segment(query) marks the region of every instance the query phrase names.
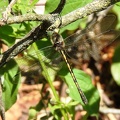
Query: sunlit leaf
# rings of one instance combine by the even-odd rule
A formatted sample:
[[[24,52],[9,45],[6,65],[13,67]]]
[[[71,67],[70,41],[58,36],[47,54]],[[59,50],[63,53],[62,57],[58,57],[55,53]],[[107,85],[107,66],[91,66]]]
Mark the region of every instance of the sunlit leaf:
[[[84,0],[83,1],[77,0],[66,0],[66,2],[61,14],[63,15],[68,13],[72,11],[85,5],[88,3],[89,3],[93,0],[86,0],[88,1]],[[58,5],[60,1],[56,0],[54,0],[54,2],[51,1],[53,0],[47,0],[45,12],[48,13],[49,13],[55,10]]]
[[[2,17],[2,13],[5,11],[8,4],[8,0],[0,0],[0,19]]]
[[[90,78],[87,74],[80,70],[74,69],[74,73],[81,88],[85,94],[87,99],[88,99],[88,104],[86,105],[84,105],[79,94],[75,84],[73,81],[72,77],[71,77],[70,73],[65,72],[68,70],[63,69],[65,70],[61,70],[60,75],[61,77],[62,75],[62,79],[63,77],[68,85],[70,93],[69,94],[72,98],[73,99],[79,101],[83,106],[86,111],[87,109],[87,112],[91,115],[97,115],[99,108],[99,101],[100,99],[99,94],[97,90],[92,84],[92,82]]]
[[[119,56],[120,52],[120,46],[116,48],[113,58],[113,62],[111,66],[111,72],[114,79],[119,86],[120,86],[120,54]]]
[[[5,108],[5,110],[8,110],[16,101],[18,92],[18,88],[20,84],[20,74],[15,77],[16,73],[17,75],[18,70],[19,70],[17,65],[15,61],[13,60],[11,60],[4,68],[0,69],[0,73],[2,78],[3,84],[3,98],[2,96]]]
[[[113,10],[117,16],[117,21],[118,19],[117,24],[117,29],[119,29],[120,27],[120,13],[119,15],[120,7],[120,2],[119,2],[113,6]]]

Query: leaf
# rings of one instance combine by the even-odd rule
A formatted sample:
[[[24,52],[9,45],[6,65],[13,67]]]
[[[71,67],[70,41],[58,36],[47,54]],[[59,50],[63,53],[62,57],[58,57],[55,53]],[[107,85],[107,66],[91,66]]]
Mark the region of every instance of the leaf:
[[[59,104],[52,106],[54,105],[48,104],[48,108],[49,107],[51,112],[55,118],[57,120],[59,120],[62,116],[60,111],[61,107],[61,105]]]
[[[120,27],[120,13],[119,15],[120,7],[120,2],[118,2],[118,3],[114,5],[112,11],[113,9],[113,13],[114,11],[117,16],[117,29],[119,29]]]
[[[12,35],[13,34],[13,30],[11,26],[5,25],[6,26],[1,26],[0,29],[0,36],[2,40],[3,41],[9,46],[13,44],[15,39]]]
[[[2,77],[2,80],[4,80],[3,83],[3,92],[2,96],[5,107],[5,110],[7,110],[15,103],[17,98],[18,88],[20,84],[20,74],[16,76],[14,76],[18,73],[18,69],[19,70],[17,65],[15,61],[13,60],[11,60],[11,62],[10,60],[8,64],[7,62],[7,65],[1,69],[0,68],[0,73]]]
[[[62,69],[59,73],[60,76],[65,79],[66,82],[69,88],[70,93],[69,94],[71,97],[73,99],[80,102],[83,106],[86,111],[87,109],[87,112],[91,115],[97,115],[99,108],[99,103],[100,99],[99,94],[97,90],[92,84],[92,82],[90,78],[87,74],[80,70],[74,69],[74,73],[80,86],[82,90],[85,94],[88,100],[88,104],[86,105],[84,105],[82,101],[78,91],[74,82],[73,83],[73,79],[71,77],[70,73],[65,72],[67,71],[65,68],[63,71]]]
[[[0,29],[0,36],[3,42],[9,46],[13,45],[15,42],[16,38],[20,38],[24,36],[29,32],[31,28],[33,28],[34,25],[29,22],[22,22],[24,23],[16,24],[1,26]]]
[[[83,0],[85,1],[75,0],[66,0],[65,6],[64,7],[62,11],[62,15],[66,14],[72,11],[85,5],[88,3],[89,3],[93,0],[87,0],[89,1]],[[53,0],[47,0],[47,2],[45,8],[45,13],[49,13],[55,10],[57,7],[60,1],[56,0],[54,0],[54,2],[51,1]]]
[[[113,62],[111,66],[111,72],[114,79],[116,83],[120,86],[120,54],[119,56],[120,50],[120,46],[116,48],[113,58]]]
[[[21,0],[17,1],[17,3],[11,8],[13,8],[13,12],[18,13],[20,13],[25,14],[29,12],[30,13],[31,12],[32,14],[34,6],[38,1],[39,0],[32,0],[34,1],[29,0],[23,1],[25,0]]]
[[[29,112],[29,119],[27,120],[31,120],[34,119],[38,112],[42,110],[44,107],[43,101],[42,100],[40,101],[39,102],[35,107],[30,107]]]

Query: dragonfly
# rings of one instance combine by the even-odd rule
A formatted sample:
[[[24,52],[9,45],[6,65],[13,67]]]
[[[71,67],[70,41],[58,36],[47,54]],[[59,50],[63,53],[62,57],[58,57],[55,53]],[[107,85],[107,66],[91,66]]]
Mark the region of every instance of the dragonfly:
[[[111,18],[111,21],[108,21],[108,26],[103,28],[102,33],[95,35],[88,34],[91,33],[95,34],[94,33],[92,30],[95,26],[97,22],[96,22],[90,27],[88,26],[83,30],[79,32],[77,32],[64,39],[63,38],[58,32],[58,30],[56,29],[51,36],[51,38],[52,46],[47,46],[46,48],[40,49],[40,50],[36,52],[31,54],[31,56],[35,56],[43,51],[43,53],[45,53],[47,54],[43,59],[44,62],[46,58],[53,59],[58,57],[60,53],[64,61],[65,61],[70,73],[73,80],[76,86],[82,100],[84,104],[86,104],[88,103],[87,99],[85,95],[81,89],[79,84],[78,83],[71,66],[69,62],[68,58],[72,56],[70,53],[71,50],[73,50],[75,54],[77,48],[78,48],[80,45],[82,49],[86,50],[88,54],[89,54],[96,60],[98,60],[99,56],[99,50],[100,50],[108,44],[115,40],[120,34],[120,32],[118,32],[110,27],[112,26],[112,25],[115,20],[116,19],[114,15],[111,15],[104,17],[101,23],[107,20],[110,20]],[[104,39],[103,36],[107,36],[107,40],[108,40],[105,44],[101,45],[100,44],[101,40]],[[22,59],[25,59],[29,56],[25,56],[20,59],[17,61],[22,61]],[[33,68],[34,66],[34,64],[28,68]],[[96,48],[96,44],[100,47],[98,48],[97,46]],[[52,55],[55,53],[55,57]],[[54,52],[58,51],[57,53]],[[74,50],[75,48],[75,52]],[[51,53],[53,54],[50,54]],[[54,58],[51,58],[52,57]]]
[[[58,29],[56,29],[52,35],[52,37],[51,41],[53,45],[53,46],[55,49],[57,51],[61,54],[64,60],[65,61],[71,75],[71,77],[72,77],[75,84],[77,88],[82,100],[85,105],[86,103],[87,105],[88,101],[85,95],[81,89],[78,83],[73,71],[71,66],[65,54],[66,53],[64,49],[65,45],[64,41],[61,35],[59,34],[58,33]]]
[[[66,45],[61,35],[59,33],[58,35],[59,29],[55,29],[51,37],[51,40],[52,44],[56,51],[58,51],[61,55],[65,62],[68,68],[72,78],[76,86],[82,100],[85,105],[86,103],[87,105],[88,101],[85,95],[81,89],[79,83],[78,83],[74,73],[67,57],[66,51],[65,49]],[[86,34],[81,35],[80,33],[78,36],[76,34],[76,40],[73,40],[75,41],[71,43],[73,44],[76,46],[78,46],[74,44],[79,44],[78,43],[78,42],[80,39],[80,37],[82,37],[86,35]],[[96,61],[97,59],[98,61],[99,57],[97,54],[98,51],[94,54],[93,55],[91,50],[89,51],[88,51]],[[107,30],[109,31],[105,31],[105,32],[101,34],[106,34],[110,33],[108,34],[113,34],[114,31],[112,30]],[[71,36],[69,36],[66,41],[70,42],[71,42],[73,35]],[[90,43],[90,42],[93,43],[89,40],[91,39],[87,39],[87,43],[91,44]],[[86,47],[87,48],[88,48],[88,44],[84,43],[84,44]],[[102,36],[100,35],[96,36],[99,38]],[[67,46],[69,46],[68,44],[67,42]],[[94,44],[93,47],[95,47]],[[117,32],[117,34],[116,37],[118,34]],[[69,38],[69,41],[68,40]],[[77,43],[74,43],[75,42]],[[90,48],[90,45],[89,46]]]

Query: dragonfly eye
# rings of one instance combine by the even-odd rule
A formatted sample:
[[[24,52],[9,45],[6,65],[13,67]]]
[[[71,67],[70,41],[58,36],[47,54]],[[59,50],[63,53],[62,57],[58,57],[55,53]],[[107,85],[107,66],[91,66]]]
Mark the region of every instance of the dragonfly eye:
[[[59,42],[55,42],[54,45],[56,47],[61,47],[61,43]]]
[[[55,49],[56,50],[61,50],[65,47],[64,46],[63,42],[59,41],[55,42],[53,46]]]

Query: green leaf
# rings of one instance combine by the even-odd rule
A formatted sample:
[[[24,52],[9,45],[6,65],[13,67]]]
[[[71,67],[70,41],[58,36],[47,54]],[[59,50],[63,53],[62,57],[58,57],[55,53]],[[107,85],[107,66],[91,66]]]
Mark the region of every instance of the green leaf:
[[[120,13],[119,15],[120,7],[120,2],[118,2],[118,3],[114,5],[112,10],[114,11],[117,16],[117,22],[116,20],[117,24],[116,28],[119,29],[120,29]]]
[[[120,52],[120,46],[116,48],[113,58],[113,62],[111,66],[111,72],[114,79],[119,86],[120,86],[120,54],[119,56]]]
[[[5,66],[1,69],[0,70],[0,74],[3,81],[3,92],[2,96],[5,108],[5,110],[8,110],[16,101],[17,97],[18,89],[20,82],[20,74],[19,74],[16,76],[15,76],[18,72],[19,69],[15,61],[13,60],[12,60],[8,62],[6,66]]]
[[[29,110],[29,119],[27,120],[31,120],[34,119],[37,114],[38,111],[35,110],[37,109],[31,108]]]
[[[85,5],[88,3],[89,3],[93,0],[82,0],[84,1],[76,0],[66,0],[65,6],[64,7],[62,11],[62,15],[66,14],[72,11]],[[51,0],[47,0],[45,7],[45,13],[49,13],[55,10],[57,7],[60,1],[58,0],[54,0],[54,2]]]
[[[44,107],[43,101],[42,100],[40,101],[39,102],[35,107],[30,107],[29,112],[29,119],[27,120],[30,120],[34,118],[35,118],[35,117],[39,111],[43,109]]]
[[[18,13],[20,13],[25,14],[29,12],[30,13],[31,12],[32,14],[34,6],[38,1],[39,0],[32,0],[34,1],[28,0],[18,0],[16,4],[11,8],[13,8],[13,12]]]
[[[48,108],[49,107],[51,112],[55,118],[56,120],[60,120],[60,119],[62,116],[60,110],[62,108],[61,104],[57,104],[53,106],[54,105],[48,104]]]
[[[1,26],[0,29],[0,36],[2,40],[3,42],[4,40],[4,44],[5,43],[9,46],[13,44],[15,42],[15,38],[11,35],[13,35],[13,28],[10,26],[8,25],[4,25],[6,26]]]
[[[32,28],[34,27],[34,24],[31,24],[31,22],[23,22],[19,24],[16,24],[2,26],[0,28],[0,36],[3,42],[9,46],[11,46],[16,42],[14,41],[18,38],[21,38],[27,34],[31,29]]]
[[[84,105],[82,101],[78,91],[74,82],[73,81],[72,77],[71,76],[69,72],[68,74],[66,69],[62,69],[59,73],[60,76],[65,79],[66,82],[69,88],[69,94],[71,97],[73,99],[80,102],[83,106],[86,111],[87,109],[87,112],[91,115],[96,115],[96,117],[99,109],[99,103],[100,99],[99,94],[97,90],[92,84],[92,82],[90,78],[87,74],[80,70],[74,69],[74,73],[78,82],[78,83],[80,86],[82,90],[85,94],[88,100],[88,104],[86,105]]]

